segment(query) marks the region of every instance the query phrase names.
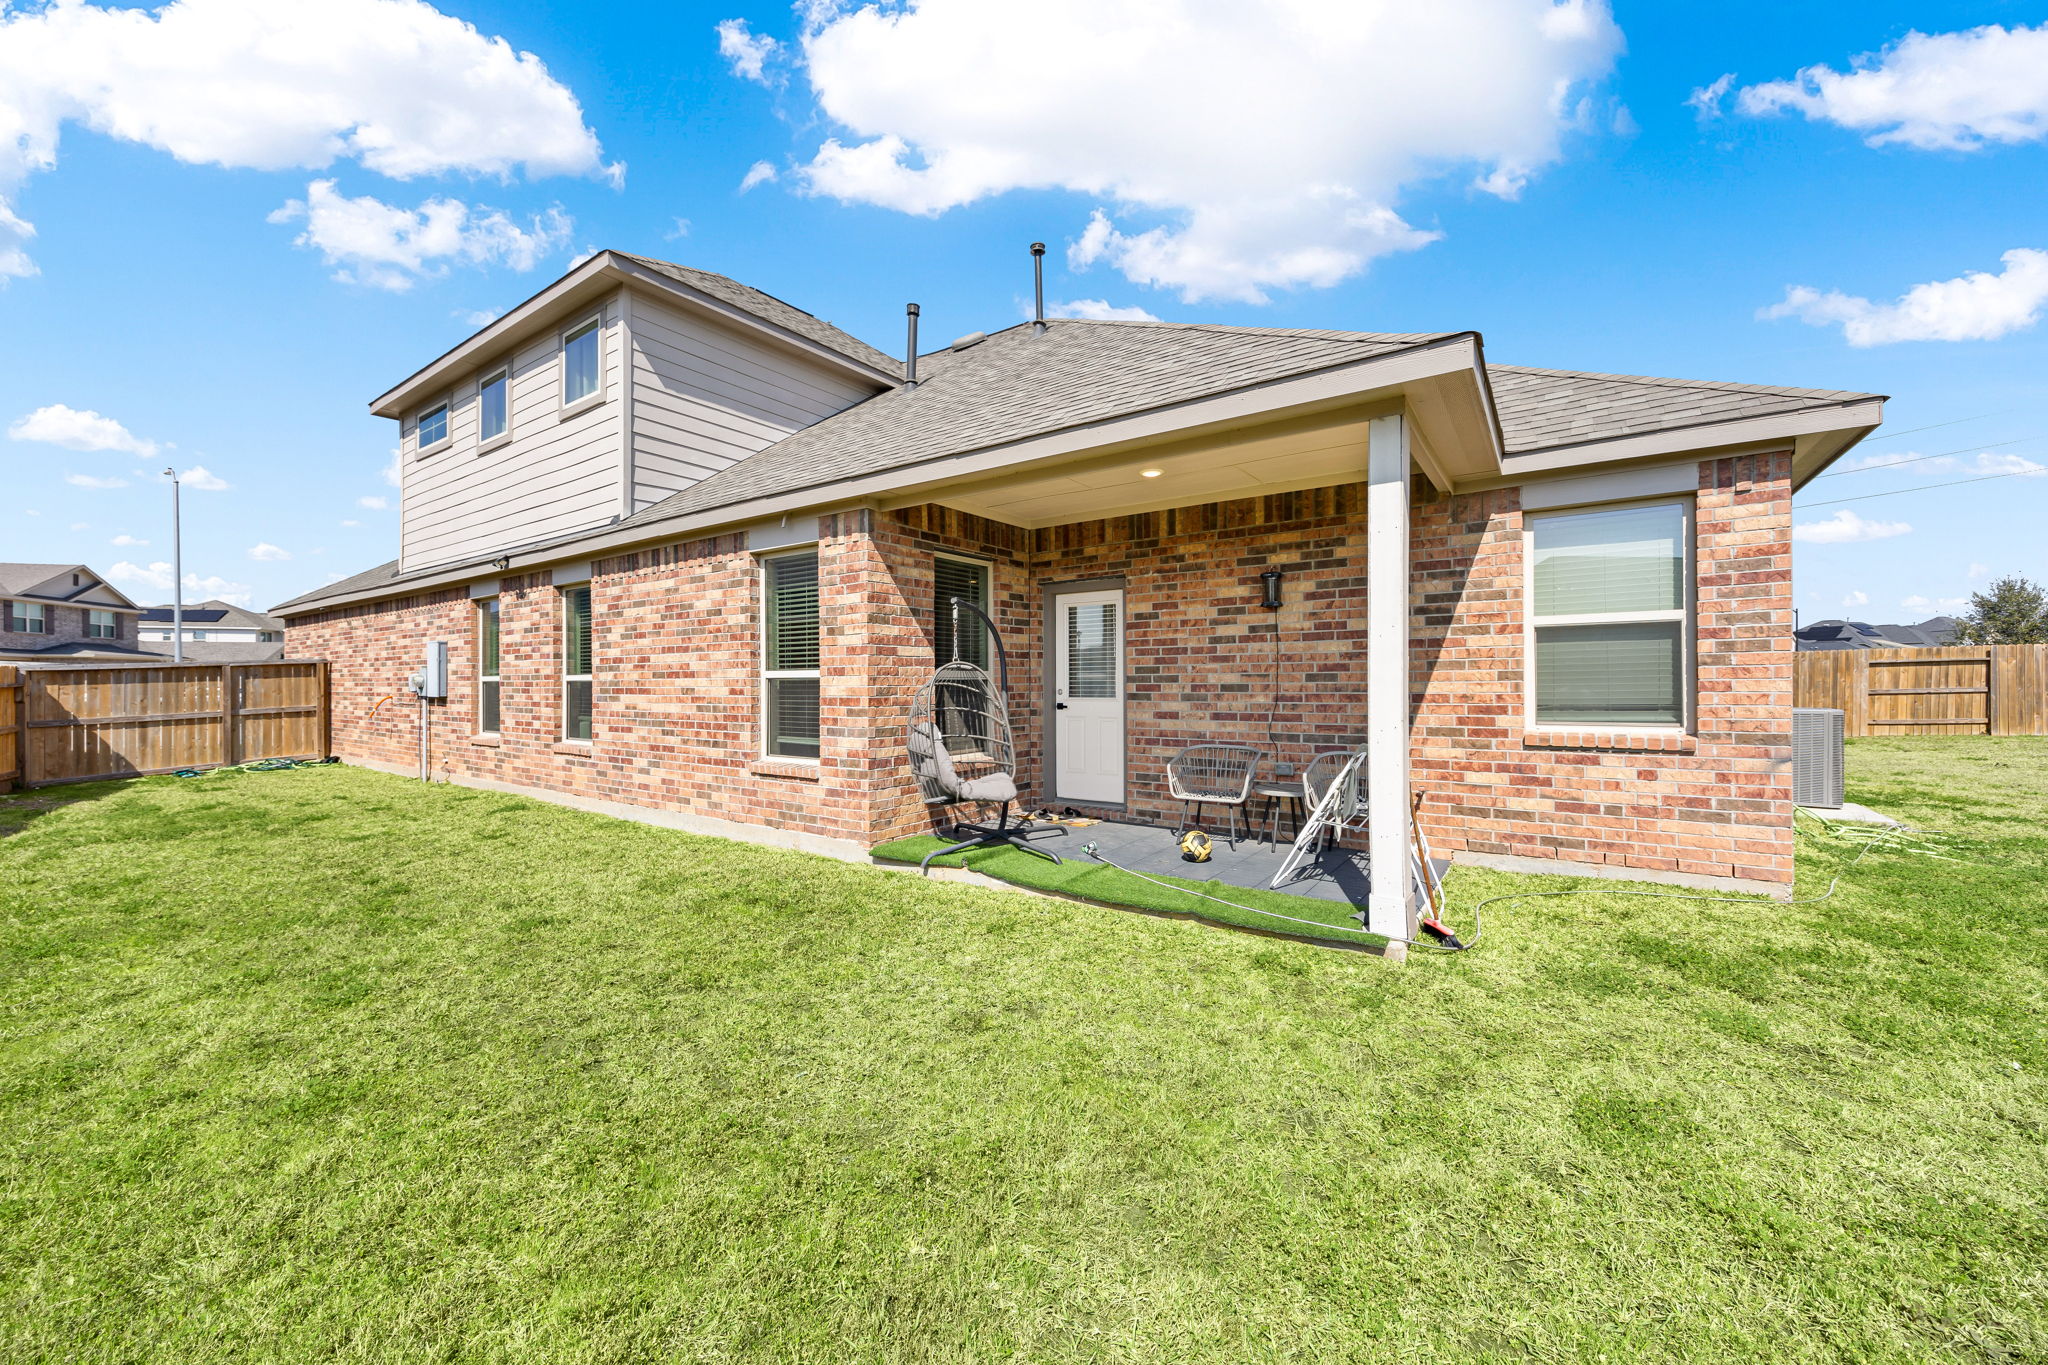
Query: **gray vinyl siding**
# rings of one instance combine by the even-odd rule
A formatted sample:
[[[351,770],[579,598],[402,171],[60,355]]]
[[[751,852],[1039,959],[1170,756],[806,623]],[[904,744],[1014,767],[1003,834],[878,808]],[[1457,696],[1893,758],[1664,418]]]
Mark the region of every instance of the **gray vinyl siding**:
[[[492,366],[465,377],[449,396],[450,442],[421,457],[415,448],[416,415],[434,404],[426,401],[401,420],[401,561],[406,570],[490,556],[529,543],[607,524],[621,514],[622,412],[621,328],[616,294],[603,305],[601,360],[605,399],[564,419],[560,412],[561,358],[559,330],[520,343],[511,354],[509,440],[478,450],[478,382],[496,368]]]
[[[696,483],[788,435],[879,392],[880,385],[870,385],[712,319],[688,313],[649,295],[635,292],[631,306],[634,397],[633,510],[637,511]]]

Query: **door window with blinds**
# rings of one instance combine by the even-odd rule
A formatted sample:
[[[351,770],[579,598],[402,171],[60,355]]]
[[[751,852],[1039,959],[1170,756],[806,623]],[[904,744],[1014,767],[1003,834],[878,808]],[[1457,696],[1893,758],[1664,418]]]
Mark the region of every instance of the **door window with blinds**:
[[[1690,725],[1693,634],[1690,616],[1692,565],[1691,502],[1673,501],[1529,516],[1527,520],[1530,719],[1538,727],[1670,728]]]
[[[500,607],[498,598],[488,598],[478,601],[478,732],[485,734],[497,734],[500,730]]]
[[[1117,602],[1103,601],[1075,604],[1067,609],[1065,627],[1067,634],[1065,692],[1068,699],[1108,699],[1117,697],[1120,672],[1118,656]]]
[[[591,588],[586,584],[563,589],[562,594],[565,636],[563,654],[563,739],[571,741],[590,741],[593,737],[592,712],[593,669]]]
[[[818,555],[814,550],[765,558],[762,562],[764,600],[763,687],[764,752],[767,756],[815,760],[820,754],[820,632]]]
[[[961,660],[986,669],[989,664],[987,630],[978,616],[961,607],[956,625],[952,600],[957,597],[990,614],[990,569],[985,563],[944,557],[934,557],[934,642],[935,666]]]

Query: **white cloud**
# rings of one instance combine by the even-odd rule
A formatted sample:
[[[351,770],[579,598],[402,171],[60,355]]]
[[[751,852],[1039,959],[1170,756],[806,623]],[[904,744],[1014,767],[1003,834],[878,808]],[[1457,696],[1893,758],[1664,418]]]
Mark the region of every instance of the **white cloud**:
[[[765,160],[758,160],[751,165],[739,185],[739,192],[744,193],[761,184],[773,182],[779,178],[779,172],[773,164]]]
[[[119,547],[145,547],[150,544],[149,540],[134,537],[128,534],[124,533],[111,538],[110,544]]]
[[[364,523],[355,519],[342,519],[339,524],[345,528],[354,528],[359,527]]]
[[[1161,320],[1141,307],[1112,305],[1107,300],[1083,298],[1047,304],[1047,317],[1103,321],[1155,322]],[[1031,306],[1028,302],[1023,305],[1024,316],[1032,317]]]
[[[1694,110],[1696,117],[1703,122],[1720,118],[1723,114],[1723,101],[1736,80],[1734,73],[1726,73],[1708,85],[1694,90],[1684,103]]]
[[[1950,614],[1969,606],[1969,597],[1949,597],[1931,598],[1921,595],[1912,595],[1901,600],[1901,608],[1930,611],[1939,614]]]
[[[231,487],[229,483],[212,473],[203,466],[196,465],[180,473],[179,478],[184,487],[205,491],[223,491]]]
[[[458,309],[453,311],[452,316],[474,328],[483,328],[502,315],[501,311],[493,309],[477,310],[466,310]]]
[[[71,2],[42,7],[0,6],[0,276],[34,273],[21,245],[34,230],[7,206],[28,176],[56,166],[60,131],[67,122],[166,152],[181,162],[263,170],[318,169],[347,158],[380,175],[401,179],[454,172],[496,176],[601,175],[619,183],[624,166],[608,165],[573,93],[551,77],[539,59],[417,0],[175,0],[153,11]]]
[[[128,487],[128,480],[118,477],[101,477],[74,473],[65,475],[67,483],[83,488],[99,490],[108,490]]]
[[[414,210],[388,204],[371,196],[352,198],[336,193],[332,179],[309,183],[306,199],[289,201],[269,216],[271,223],[305,222],[295,244],[319,250],[339,281],[400,292],[410,289],[418,279],[445,275],[448,260],[475,265],[502,264],[522,273],[568,242],[574,225],[558,206],[535,215],[524,228],[501,211],[472,207],[448,197],[427,200]]]
[[[1069,258],[1079,267],[1105,260],[1136,282],[1177,290],[1186,299],[1264,300],[1267,289],[1330,285],[1358,272],[1378,255],[1421,247],[1439,234],[1407,224],[1393,207],[1409,187],[1462,172],[1504,196],[1562,155],[1565,134],[1591,125],[1579,88],[1608,74],[1622,41],[1604,0],[1357,0],[1347,6],[1297,0],[1232,5],[1176,0],[1117,6],[1085,0],[920,0],[898,7],[813,4],[802,37],[802,61],[822,114],[846,131],[824,141],[798,175],[807,192],[928,216],[1012,190],[1057,188],[1092,197],[1100,207]],[[1059,59],[1019,35],[1059,33]]]
[[[1974,580],[1982,579],[1989,576],[1991,570],[1989,566],[1980,562],[1974,562],[1969,565],[1966,576]]]
[[[47,443],[76,451],[122,450],[148,459],[160,449],[156,442],[135,436],[118,421],[92,410],[75,410],[61,403],[44,406],[17,420],[8,427],[7,435],[11,440]]]
[[[1956,461],[1950,456],[1922,456],[1915,452],[1891,452],[1864,456],[1844,463],[1838,472],[1850,472],[1864,469],[1887,468],[1911,464],[1919,471],[1930,472],[1955,467]]]
[[[1843,609],[1852,609],[1868,605],[1871,600],[1867,593],[1859,590],[1848,593],[1842,600]]]
[[[1915,285],[1891,305],[1837,292],[1824,293],[1807,286],[1791,286],[1780,303],[1758,310],[1759,319],[1794,317],[1815,327],[1841,323],[1848,345],[1864,347],[1907,341],[1951,341],[1992,340],[2033,325],[2048,305],[2048,251],[2020,247],[2001,256],[2005,269],[2001,273],[1971,272],[1958,278]]]
[[[290,552],[269,542],[260,542],[246,551],[252,560],[268,562],[278,562],[290,560],[292,556]]]
[[[386,510],[389,506],[388,499],[383,496],[361,496],[357,501],[357,505],[370,510]]]
[[[745,19],[727,19],[716,25],[720,55],[726,59],[733,74],[741,78],[769,85],[772,81],[765,67],[783,47],[779,41],[769,36],[752,34]]]
[[[75,522],[71,524],[69,529],[74,532],[81,532],[90,529],[89,523],[83,522]]]
[[[2000,452],[1982,452],[1976,458],[1976,467],[1979,473],[1987,475],[2017,475],[2034,478],[2048,472],[2048,466],[2019,455]]]
[[[1989,144],[2039,141],[2048,134],[2048,23],[2036,28],[1989,26],[1943,34],[1910,33],[1884,50],[1855,57],[1844,72],[1819,64],[1801,69],[1794,78],[1746,87],[1738,95],[1737,106],[1745,115],[1762,116],[1790,110],[1861,133],[1872,147],[1896,143],[1927,150],[1977,150]]]
[[[217,598],[232,604],[246,606],[253,601],[253,590],[249,585],[232,581],[216,576],[203,576],[189,571],[183,578],[184,597],[187,601]],[[165,561],[156,561],[145,566],[122,560],[108,570],[108,578],[120,583],[129,583],[163,592],[170,592],[175,581],[171,564]]]
[[[679,216],[674,218],[671,230],[663,234],[665,240],[680,240],[689,236],[691,231],[691,220]]]
[[[395,488],[402,487],[402,474],[403,470],[402,449],[394,446],[390,453],[390,458],[381,471],[381,476],[386,483]]]
[[[1838,544],[1887,539],[1909,533],[1913,529],[1909,523],[1864,519],[1851,510],[1844,507],[1825,520],[1793,526],[1792,536],[1795,541],[1822,544]]]

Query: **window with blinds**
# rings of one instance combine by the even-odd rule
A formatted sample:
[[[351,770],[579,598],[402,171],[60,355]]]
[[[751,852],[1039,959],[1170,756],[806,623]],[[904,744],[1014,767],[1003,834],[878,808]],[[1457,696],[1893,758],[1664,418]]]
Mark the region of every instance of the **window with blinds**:
[[[591,588],[586,584],[563,589],[564,646],[563,651],[563,739],[573,741],[589,741],[593,738],[592,617]]]
[[[990,611],[989,566],[982,563],[944,557],[934,557],[934,650],[936,666],[960,660],[986,669],[989,651],[986,628],[979,617],[964,608],[960,609],[956,625],[952,599],[957,597],[985,611]]]
[[[1113,602],[1071,604],[1067,608],[1067,666],[1066,689],[1070,699],[1103,699],[1117,697],[1119,671],[1117,655],[1117,606]]]
[[[478,656],[479,660],[478,731],[485,734],[498,734],[501,726],[500,701],[500,605],[497,597],[478,601]]]
[[[770,756],[815,759],[820,753],[820,631],[818,555],[813,551],[769,557],[763,561],[764,631],[763,655],[765,753]]]
[[[1689,604],[1692,556],[1690,502],[1666,502],[1534,516],[1528,518],[1529,602],[1533,678],[1532,719],[1538,726],[1682,726],[1688,723],[1692,638]]]

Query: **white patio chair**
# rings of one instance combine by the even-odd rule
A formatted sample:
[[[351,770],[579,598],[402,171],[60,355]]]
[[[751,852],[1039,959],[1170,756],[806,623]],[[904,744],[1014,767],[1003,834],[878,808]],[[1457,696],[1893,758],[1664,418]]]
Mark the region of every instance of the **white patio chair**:
[[[1183,803],[1183,823],[1188,824],[1188,808],[1211,804],[1223,805],[1229,809],[1231,846],[1236,847],[1237,812],[1245,805],[1263,753],[1260,749],[1233,745],[1198,745],[1185,749],[1168,762],[1167,769],[1170,796]]]

